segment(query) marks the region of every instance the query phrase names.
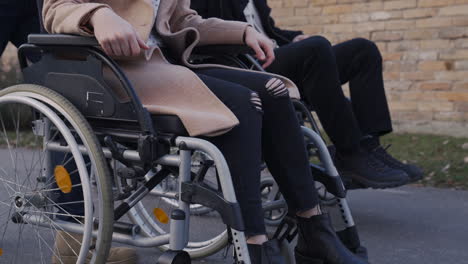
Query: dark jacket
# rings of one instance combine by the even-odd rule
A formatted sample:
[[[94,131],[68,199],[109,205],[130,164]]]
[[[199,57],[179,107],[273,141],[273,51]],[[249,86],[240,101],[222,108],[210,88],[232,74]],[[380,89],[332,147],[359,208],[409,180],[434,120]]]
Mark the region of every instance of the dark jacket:
[[[0,0],[0,16],[5,17],[11,17],[16,16],[14,17],[23,16],[37,16],[37,12],[36,1],[34,0]]]
[[[216,17],[227,20],[246,21],[246,19],[243,12],[249,0],[191,0],[191,8],[197,11],[203,18]],[[303,32],[299,31],[283,30],[275,26],[275,22],[271,16],[271,9],[268,5],[266,0],[253,0],[254,3],[259,13],[260,19],[267,35],[276,41],[279,45],[283,45],[289,43],[298,35],[303,34]]]

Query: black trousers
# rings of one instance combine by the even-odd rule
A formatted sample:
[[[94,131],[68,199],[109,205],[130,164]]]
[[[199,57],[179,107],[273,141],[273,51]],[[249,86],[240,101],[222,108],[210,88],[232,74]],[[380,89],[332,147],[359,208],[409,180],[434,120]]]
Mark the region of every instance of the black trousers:
[[[269,89],[267,84],[271,81],[271,77],[267,75],[253,72],[243,72],[218,68],[195,71],[201,79],[218,98],[234,113],[241,123],[227,133],[218,137],[206,138],[217,146],[226,158],[230,169],[237,198],[240,204],[248,236],[266,233],[260,195],[260,169],[262,155],[270,171],[279,185],[280,189],[288,204],[289,211],[293,213],[313,208],[318,205],[318,197],[311,172],[304,142],[304,138],[287,91],[279,89]],[[257,102],[257,95],[261,100],[261,110]]]
[[[17,48],[22,44],[27,42],[27,36],[32,33],[40,33],[40,25],[37,11],[36,2],[33,0],[4,0],[0,2],[0,57],[9,41],[11,41]]]
[[[374,135],[379,136],[392,131],[392,125],[384,88],[382,72],[382,57],[376,45],[369,40],[358,38],[332,46],[328,40],[318,35],[298,42],[290,43],[275,50],[276,59],[267,71],[288,77],[298,85],[302,96],[315,110],[326,132],[339,151],[344,152],[353,152],[358,146],[363,135]],[[349,82],[351,101],[344,95],[341,85]]]

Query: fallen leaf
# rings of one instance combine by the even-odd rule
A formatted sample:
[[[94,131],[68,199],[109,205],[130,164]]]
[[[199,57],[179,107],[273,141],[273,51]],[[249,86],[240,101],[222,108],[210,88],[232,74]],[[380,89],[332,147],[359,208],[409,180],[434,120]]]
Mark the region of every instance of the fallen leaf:
[[[448,164],[442,168],[441,171],[441,172],[445,172],[444,173],[448,171],[450,169],[451,165],[449,164]]]

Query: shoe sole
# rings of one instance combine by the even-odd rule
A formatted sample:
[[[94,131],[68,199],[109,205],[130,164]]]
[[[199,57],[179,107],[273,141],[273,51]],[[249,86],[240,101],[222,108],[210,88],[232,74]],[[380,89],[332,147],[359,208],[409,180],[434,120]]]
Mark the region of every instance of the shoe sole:
[[[408,178],[404,180],[392,182],[380,182],[370,181],[367,179],[351,172],[346,172],[348,173],[342,173],[347,175],[345,176],[351,178],[354,182],[362,186],[365,188],[382,189],[399,187],[404,185],[410,182],[410,179]]]
[[[296,264],[324,264],[326,263],[322,260],[312,258],[305,256],[301,254],[296,250],[295,251],[295,256]]]
[[[422,176],[410,177],[410,181],[408,182],[413,183],[423,179],[424,177],[421,175]]]

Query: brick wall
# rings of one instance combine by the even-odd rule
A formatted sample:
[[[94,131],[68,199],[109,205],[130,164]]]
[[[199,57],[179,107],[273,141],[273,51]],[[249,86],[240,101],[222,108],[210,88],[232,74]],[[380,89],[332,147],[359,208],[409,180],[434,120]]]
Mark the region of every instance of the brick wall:
[[[462,136],[468,136],[468,0],[400,0],[396,1],[368,0],[268,0],[273,9],[278,24],[287,28],[304,30],[308,34],[320,34],[328,38],[333,44],[357,37],[367,38],[376,42],[384,56],[384,78],[395,127],[401,131],[424,132]]]

